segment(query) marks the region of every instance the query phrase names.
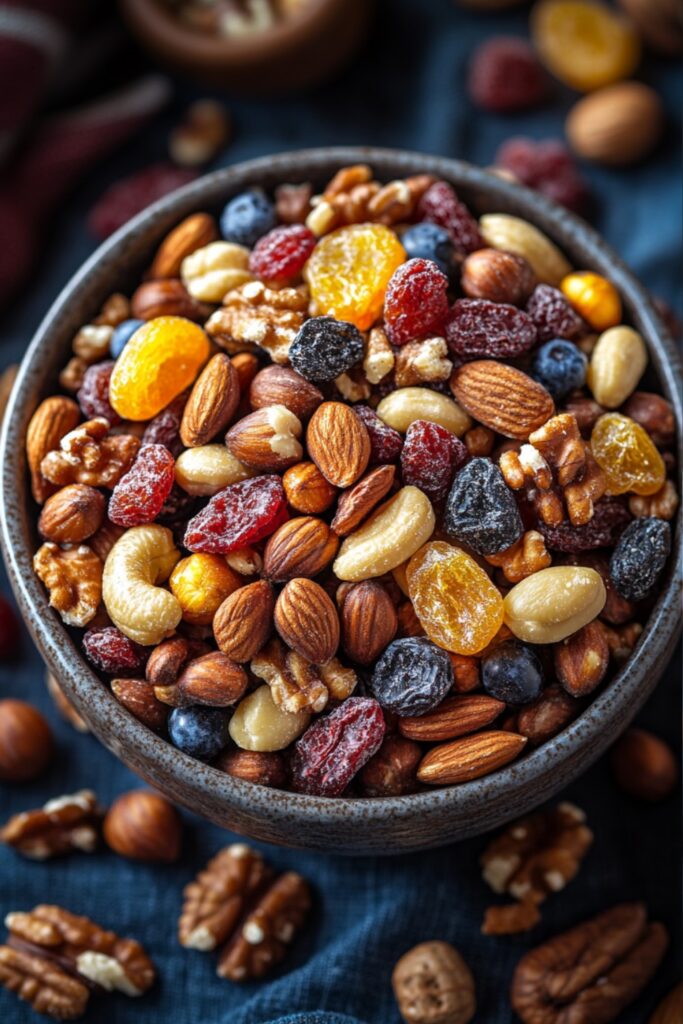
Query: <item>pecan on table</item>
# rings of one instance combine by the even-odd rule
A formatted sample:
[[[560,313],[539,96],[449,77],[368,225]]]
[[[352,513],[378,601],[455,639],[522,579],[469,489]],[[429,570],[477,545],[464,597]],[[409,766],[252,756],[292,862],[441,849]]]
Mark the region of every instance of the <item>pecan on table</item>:
[[[219,852],[186,888],[178,932],[181,945],[203,951],[219,949],[218,974],[233,981],[243,981],[262,977],[282,959],[309,911],[311,899],[307,882],[297,874],[288,872],[278,877],[257,852],[243,844],[234,844]]]
[[[95,795],[91,790],[83,790],[74,794],[62,796],[49,801],[41,808],[31,810],[14,815],[0,831],[0,840],[30,859],[43,860],[73,851],[92,853],[98,845],[102,812],[98,807]]]
[[[512,1006],[525,1024],[605,1024],[618,1019],[621,1012],[635,1000],[657,969],[668,944],[667,930],[658,922],[648,923],[646,909],[641,903],[619,905],[551,939],[522,957],[515,971],[511,989]]]
[[[0,984],[30,1004],[36,1012],[47,1015],[58,1020],[71,1020],[82,1016],[85,1011],[90,993],[88,987],[49,960],[5,946],[0,946]]]
[[[486,912],[482,930],[486,934],[506,934],[529,930],[540,918],[538,907],[550,893],[561,891],[577,873],[582,861],[593,841],[593,832],[586,826],[584,813],[572,804],[564,802],[556,807],[532,814],[513,823],[487,846],[481,858],[483,878],[495,892],[509,894],[517,900],[518,904],[491,907]]]

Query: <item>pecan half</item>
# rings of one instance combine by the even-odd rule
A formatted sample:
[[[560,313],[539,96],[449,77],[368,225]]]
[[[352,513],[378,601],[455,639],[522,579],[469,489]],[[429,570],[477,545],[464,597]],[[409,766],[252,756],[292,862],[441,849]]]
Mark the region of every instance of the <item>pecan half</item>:
[[[71,1020],[82,1016],[86,1009],[90,993],[88,987],[71,976],[49,960],[2,945],[0,949],[0,984],[30,1004],[35,1011],[58,1020]]]
[[[0,840],[30,859],[42,860],[73,851],[93,853],[97,846],[100,832],[99,828],[102,815],[94,793],[87,790],[49,800],[42,808],[31,810],[14,815],[0,831]]]
[[[522,957],[514,974],[511,990],[511,1004],[525,1024],[605,1024],[618,1018],[620,1013],[638,996],[658,967],[668,944],[667,931],[661,923],[647,923],[646,907],[640,903],[619,905],[555,937]]]
[[[184,890],[184,902],[178,928],[179,942],[185,947],[207,952],[219,948],[218,974],[235,982],[262,976],[282,959],[310,908],[310,892],[305,880],[291,871],[278,877],[258,853],[244,844],[235,844],[221,850]]]

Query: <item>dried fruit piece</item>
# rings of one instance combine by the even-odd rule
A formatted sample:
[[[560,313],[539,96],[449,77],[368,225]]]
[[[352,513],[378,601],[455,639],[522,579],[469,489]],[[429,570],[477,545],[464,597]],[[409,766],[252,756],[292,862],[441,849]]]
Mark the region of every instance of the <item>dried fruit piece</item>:
[[[401,454],[401,471],[404,484],[413,485],[424,491],[433,503],[439,503],[446,497],[456,471],[461,468],[469,458],[469,454],[463,442],[448,430],[437,424],[424,420],[416,420],[409,426]]]
[[[316,243],[316,237],[308,228],[300,224],[275,228],[260,238],[249,257],[249,271],[267,282],[287,283],[299,276]]]
[[[174,458],[165,446],[158,444],[142,445],[131,469],[120,479],[114,488],[108,507],[108,514],[111,521],[121,526],[130,527],[152,522],[158,517],[173,486],[175,465]]]
[[[458,253],[464,256],[484,246],[476,220],[465,205],[460,200],[451,185],[444,181],[437,181],[432,184],[422,196],[418,204],[417,215],[419,220],[432,222],[447,230]]]
[[[333,380],[348,370],[363,358],[364,350],[363,337],[355,325],[329,316],[318,316],[306,320],[291,344],[288,355],[293,369],[308,381],[324,382]]]
[[[402,435],[386,423],[368,406],[362,405],[355,405],[354,412],[363,423],[368,431],[371,446],[370,463],[392,463],[399,457],[403,443]]]
[[[668,522],[661,519],[644,517],[635,520],[626,527],[618,541],[610,559],[609,568],[610,579],[617,593],[629,601],[640,601],[651,595],[664,568],[671,549],[671,528]]]
[[[544,680],[543,670],[539,658],[531,648],[515,641],[511,640],[497,645],[482,658],[481,667],[481,677],[484,690],[491,696],[510,705],[520,705],[530,703],[539,697]]]
[[[575,526],[568,520],[557,526],[549,526],[542,522],[538,522],[538,528],[544,537],[548,548],[555,551],[572,552],[581,552],[603,547],[613,547],[631,519],[629,511],[620,501],[608,498],[596,502],[592,518],[585,525]]]
[[[208,504],[188,522],[183,543],[191,551],[226,554],[257,542],[272,533],[288,518],[285,495],[280,477],[270,475],[252,478],[227,487],[212,497]]]
[[[305,268],[305,275],[312,297],[322,312],[343,321],[349,321],[362,331],[373,325],[381,312],[388,283],[395,270],[405,259],[405,252],[394,232],[382,224],[355,224],[340,228],[328,234],[318,242]]]
[[[579,315],[571,306],[561,291],[547,284],[538,284],[532,293],[526,305],[526,310],[536,326],[539,341],[543,342],[558,338],[573,340],[585,332],[585,327]]]
[[[537,340],[536,329],[528,314],[511,305],[480,299],[457,299],[446,325],[446,338],[451,350],[464,359],[470,359],[488,356],[497,359],[507,359],[520,355],[534,346]]]
[[[442,332],[448,313],[448,278],[432,260],[413,258],[404,263],[394,272],[387,286],[384,305],[384,318],[387,334],[392,344],[402,345],[433,333],[438,334]]]
[[[117,426],[121,421],[121,417],[115,412],[110,403],[109,398],[110,379],[115,365],[114,360],[107,360],[88,367],[76,396],[82,411],[87,419],[102,417],[108,420],[111,426]]]
[[[100,628],[90,628],[82,638],[83,649],[89,661],[97,668],[109,675],[122,676],[132,675],[142,670],[147,659],[148,653],[145,648],[130,639],[113,625]]]
[[[453,672],[448,655],[428,639],[420,637],[409,637],[391,642],[375,665],[370,686],[371,691],[381,706],[401,716],[423,715],[439,705],[453,685]]]
[[[524,528],[513,493],[506,484],[499,468],[486,458],[473,459],[457,472],[447,502],[443,522],[443,528],[449,537],[467,544],[479,554],[495,554],[511,547],[524,534]]]
[[[531,368],[531,374],[548,392],[556,402],[571,392],[582,387],[585,383],[588,361],[584,353],[573,342],[558,338],[539,347],[534,356]]]
[[[609,412],[600,417],[593,429],[590,442],[592,453],[608,480],[608,494],[615,495],[631,492],[641,495],[651,495],[660,490],[666,478],[666,469],[663,459],[646,431],[632,419],[619,413]]]
[[[292,766],[292,784],[295,791],[322,796],[338,796],[344,791],[356,774],[377,751],[381,745],[385,731],[385,721],[379,704],[375,700],[361,697],[351,697],[331,713],[315,721],[295,744]]]
[[[510,172],[518,181],[566,207],[576,212],[584,212],[589,202],[589,188],[568,148],[558,139],[536,140],[524,137],[512,137],[500,146],[495,157],[495,166]]]
[[[159,199],[193,180],[197,177],[197,172],[187,169],[179,168],[169,163],[157,163],[124,178],[120,178],[105,191],[92,208],[88,216],[88,228],[98,239],[105,239],[141,211]]]
[[[504,113],[521,110],[534,106],[544,99],[548,90],[548,80],[531,46],[523,39],[516,37],[495,37],[485,41],[476,50],[469,65],[468,88],[470,96],[475,104],[487,110]]]

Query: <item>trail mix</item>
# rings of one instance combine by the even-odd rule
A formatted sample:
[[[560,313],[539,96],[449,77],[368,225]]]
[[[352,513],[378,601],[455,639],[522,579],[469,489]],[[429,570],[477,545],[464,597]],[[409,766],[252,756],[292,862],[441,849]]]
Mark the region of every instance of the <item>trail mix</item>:
[[[532,224],[504,213],[474,216],[447,183],[423,174],[381,185],[364,164],[340,169],[319,196],[309,184],[281,185],[272,198],[256,187],[231,198],[219,218],[196,212],[169,232],[132,297],[113,295],[93,322],[80,328],[60,378],[62,391],[40,404],[27,431],[27,456],[42,542],[33,564],[64,624],[77,630],[83,653],[126,709],[181,750],[242,779],[316,795],[394,795],[466,781],[496,770],[565,729],[635,646],[667,560],[677,497],[672,480],[672,408],[659,394],[636,390],[648,360],[641,335],[622,322],[621,298],[609,280],[589,270],[574,270],[556,246]]]

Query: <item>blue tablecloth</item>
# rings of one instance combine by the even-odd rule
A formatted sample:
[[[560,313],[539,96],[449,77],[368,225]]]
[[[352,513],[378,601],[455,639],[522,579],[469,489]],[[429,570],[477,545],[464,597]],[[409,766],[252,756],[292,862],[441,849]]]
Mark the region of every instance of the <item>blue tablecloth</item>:
[[[548,900],[541,925],[529,936],[494,939],[479,934],[482,913],[493,897],[480,878],[478,859],[484,838],[434,852],[391,859],[344,859],[271,848],[265,854],[279,869],[296,868],[310,879],[317,893],[313,919],[285,964],[265,983],[236,986],[215,977],[212,957],[180,950],[175,935],[182,887],[215,851],[234,837],[187,815],[187,849],[181,865],[167,867],[134,866],[107,852],[33,865],[0,848],[0,914],[53,900],[143,941],[159,967],[160,981],[148,996],[134,1003],[120,996],[93,1002],[85,1021],[91,1024],[264,1024],[284,1017],[293,1024],[399,1024],[389,976],[396,959],[416,942],[433,938],[447,939],[460,949],[476,976],[479,1022],[506,1024],[513,1019],[506,994],[514,966],[523,952],[543,939],[621,900],[643,899],[672,932],[672,949],[646,994],[620,1017],[621,1024],[643,1024],[659,998],[678,980],[681,955],[680,904],[680,811],[676,796],[659,806],[639,805],[616,789],[604,760],[564,794],[585,809],[597,837],[578,878],[565,892]],[[524,11],[489,17],[463,12],[444,0],[383,0],[370,42],[342,78],[307,97],[269,101],[229,101],[236,120],[235,140],[222,162],[311,145],[362,143],[406,147],[489,164],[499,143],[511,134],[558,137],[571,97],[558,88],[556,101],[529,116],[487,116],[474,109],[462,92],[467,60],[477,42],[494,32],[525,33]],[[597,198],[596,225],[655,293],[680,306],[681,199],[678,146],[681,75],[674,65],[648,61],[643,76],[664,94],[671,123],[668,143],[645,165],[624,171],[585,169]],[[84,223],[88,209],[109,182],[165,155],[166,131],[190,96],[200,94],[181,84],[174,109],[90,177],[54,221],[31,284],[3,323],[2,362],[17,360],[56,292],[94,247]],[[44,691],[41,662],[25,635],[18,663],[0,667],[0,692],[33,700],[48,714],[58,738],[59,752],[50,778],[27,786],[0,788],[1,816],[43,803],[46,798],[89,785],[105,803],[138,781],[91,737],[79,736],[57,717]],[[674,663],[639,719],[678,746],[680,662]],[[0,990],[0,1019],[7,1024],[28,1021],[32,1015],[14,997]]]

